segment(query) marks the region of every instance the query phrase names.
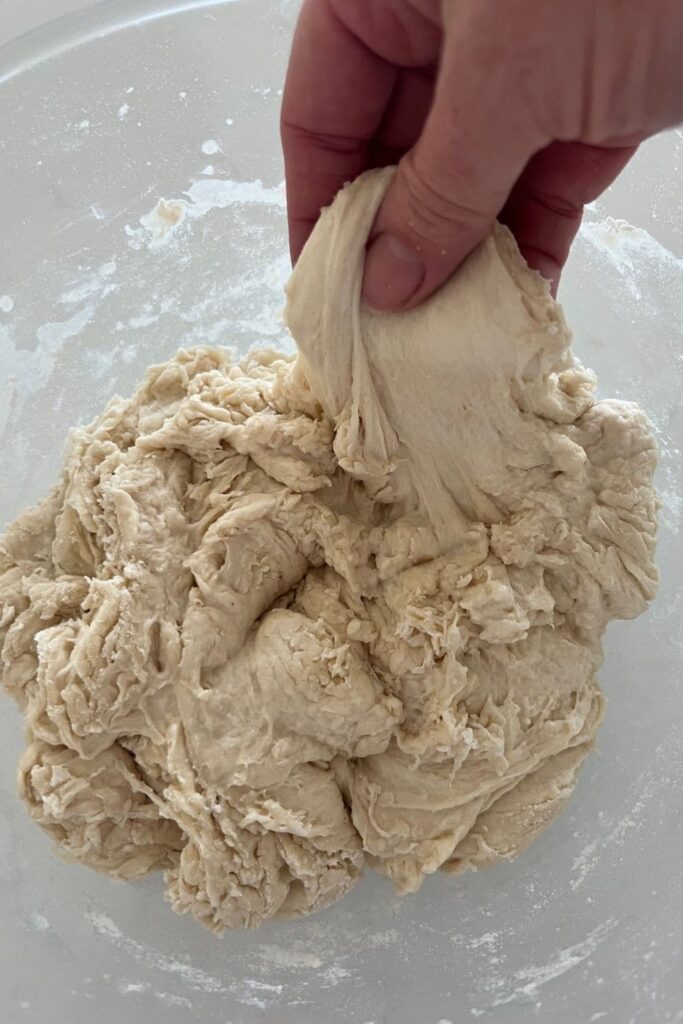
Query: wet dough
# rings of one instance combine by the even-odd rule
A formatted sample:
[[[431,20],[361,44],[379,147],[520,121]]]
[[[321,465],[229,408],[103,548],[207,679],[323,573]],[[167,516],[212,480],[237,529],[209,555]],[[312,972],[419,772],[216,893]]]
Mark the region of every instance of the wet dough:
[[[540,278],[526,269],[508,232],[499,226],[441,291],[417,311],[394,316],[374,314],[359,302],[365,239],[391,172],[373,172],[345,190],[321,220],[289,284],[287,317],[302,355],[253,354],[237,364],[226,351],[199,348],[151,369],[131,400],[114,399],[96,422],[73,433],[61,482],[40,506],[23,514],[0,542],[0,636],[3,683],[24,709],[28,744],[20,766],[20,787],[33,818],[53,835],[67,856],[126,879],[163,867],[171,904],[218,930],[319,909],[345,894],[368,862],[405,893],[438,868],[454,873],[515,856],[565,804],[600,722],[604,703],[595,679],[606,622],[639,614],[655,591],[654,443],[647,419],[632,403],[595,400],[593,377],[574,360],[563,315]]]

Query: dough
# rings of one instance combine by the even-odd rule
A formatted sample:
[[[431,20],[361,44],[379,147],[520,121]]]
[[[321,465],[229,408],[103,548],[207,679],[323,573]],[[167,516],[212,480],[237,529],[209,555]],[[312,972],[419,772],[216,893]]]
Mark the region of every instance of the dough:
[[[566,321],[541,278],[526,268],[508,231],[498,226],[447,285],[418,311],[378,315],[360,303],[364,242],[392,172],[381,170],[347,187],[321,219],[288,285],[288,320],[302,354],[255,353],[236,364],[225,351],[199,347],[149,371],[131,400],[114,399],[95,423],[73,432],[61,481],[41,505],[22,514],[0,542],[0,637],[3,683],[24,710],[28,743],[18,774],[31,816],[54,836],[66,856],[127,879],[163,867],[170,902],[217,930],[320,909],[346,893],[367,863],[391,878],[400,892],[415,891],[429,872],[474,869],[517,855],[564,806],[602,718],[603,700],[595,678],[606,622],[639,614],[655,593],[655,447],[647,418],[631,403],[595,399],[595,378],[572,357]]]

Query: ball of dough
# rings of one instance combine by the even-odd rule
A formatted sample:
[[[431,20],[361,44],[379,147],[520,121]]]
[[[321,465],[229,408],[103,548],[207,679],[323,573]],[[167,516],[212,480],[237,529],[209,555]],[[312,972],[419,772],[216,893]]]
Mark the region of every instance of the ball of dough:
[[[565,804],[600,722],[604,704],[595,678],[607,621],[637,615],[655,594],[655,447],[647,419],[633,404],[595,399],[595,380],[572,356],[566,322],[541,279],[526,268],[508,231],[498,226],[447,285],[418,310],[395,315],[373,313],[360,299],[365,240],[392,172],[381,170],[347,187],[321,219],[288,285],[287,317],[301,354],[254,353],[238,363],[224,350],[196,348],[150,370],[131,400],[114,399],[95,423],[72,433],[60,482],[41,505],[22,514],[0,542],[0,636],[2,680],[24,710],[28,738],[19,778],[31,816],[54,836],[66,856],[125,879],[162,867],[171,904],[218,931],[319,909],[345,894],[368,862],[406,893],[439,868],[454,873],[514,857]]]

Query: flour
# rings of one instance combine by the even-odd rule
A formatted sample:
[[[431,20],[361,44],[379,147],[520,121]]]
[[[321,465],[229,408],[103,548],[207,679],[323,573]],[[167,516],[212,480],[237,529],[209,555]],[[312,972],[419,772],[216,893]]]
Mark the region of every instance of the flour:
[[[324,961],[318,953],[308,952],[295,948],[267,944],[260,947],[257,953],[257,958],[266,964],[291,971],[320,971],[324,965]]]
[[[73,306],[95,297],[100,301],[117,290],[118,285],[112,281],[117,271],[117,261],[113,259],[102,264],[91,271],[87,271],[77,279],[70,282],[59,297],[58,301],[60,305]]]
[[[81,335],[85,328],[91,323],[97,307],[96,302],[88,302],[65,320],[47,322],[39,326],[36,332],[36,347],[22,359],[22,380],[35,383],[39,379],[44,379],[52,372],[66,341]]]
[[[95,931],[148,968],[179,976],[189,987],[207,993],[227,993],[231,988],[223,980],[185,962],[157,951],[124,934],[111,918],[101,913],[89,912],[85,917]]]
[[[669,250],[643,228],[637,227],[625,220],[608,217],[601,220],[587,220],[583,222],[580,231],[582,237],[601,253],[606,263],[622,277],[632,298],[650,309],[656,309],[656,298],[643,290],[643,277],[648,274],[656,279],[665,280],[667,276],[673,273],[679,276],[683,273],[683,260]]]
[[[589,840],[574,859],[572,866],[573,875],[570,884],[573,891],[579,890],[600,864],[604,870],[610,856],[618,856],[618,851],[627,841],[632,844],[642,838],[643,830],[652,826],[653,810],[657,805],[666,802],[667,787],[672,786],[676,770],[680,766],[683,735],[683,730],[677,725],[672,728],[672,733],[651,752],[651,764],[632,782],[625,803],[629,810],[616,821],[604,812],[598,819],[597,837]]]
[[[496,949],[501,939],[501,933],[497,931],[490,931],[474,939],[470,940],[470,948],[475,949],[483,947],[490,951]]]
[[[96,912],[88,912],[86,919],[95,932],[147,969],[176,977],[190,990],[213,995],[229,995],[242,1005],[266,1009],[282,994],[283,986],[246,980],[230,981],[222,979],[177,958],[167,955],[124,934],[109,916]],[[155,993],[155,997],[172,1005],[191,1005],[187,997]],[[129,983],[126,995],[141,991],[136,983]]]
[[[222,209],[235,204],[262,204],[284,208],[284,186],[265,187],[260,179],[239,182],[228,179],[197,180],[179,199],[160,199],[151,211],[140,218],[140,229],[127,225],[125,229],[129,240],[129,247],[137,251],[145,248],[153,252],[168,244],[178,234],[183,223],[204,217],[213,210]]]
[[[38,913],[35,912],[29,915],[29,920],[32,927],[39,932],[47,932],[50,928],[50,924],[46,917]]]
[[[117,986],[118,995],[127,996],[145,994],[149,994],[165,1005],[170,1006],[180,1006],[192,1009],[192,1001],[187,997],[165,992],[155,990],[148,982],[124,982]]]
[[[491,1001],[486,1007],[478,1008],[472,1011],[473,1015],[483,1015],[496,1008],[512,1003],[528,1003],[540,1006],[543,987],[580,965],[599,949],[619,924],[619,919],[610,917],[587,934],[584,939],[559,951],[548,961],[538,964],[531,964],[516,971],[508,978],[493,976],[487,982],[485,987],[494,995]]]

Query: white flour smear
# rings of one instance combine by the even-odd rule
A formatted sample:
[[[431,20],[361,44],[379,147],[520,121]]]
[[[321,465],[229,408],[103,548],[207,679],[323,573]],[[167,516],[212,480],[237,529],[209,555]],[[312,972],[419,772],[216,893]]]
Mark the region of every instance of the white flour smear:
[[[648,278],[664,282],[672,273],[676,276],[683,274],[683,260],[675,255],[644,229],[637,227],[625,220],[608,217],[601,220],[590,220],[583,223],[580,230],[581,236],[599,252],[607,264],[617,271],[624,281],[631,296],[640,303],[645,303],[646,307],[657,306],[657,296],[651,294],[649,289],[643,289],[643,281]]]
[[[167,199],[161,198],[150,212],[140,218],[140,228],[126,226],[130,247],[135,250],[145,248],[154,251],[168,244],[186,222],[199,219],[215,209],[224,209],[235,204],[260,204],[281,208],[285,206],[284,183],[272,187],[264,186],[261,180],[246,181],[212,178],[197,181],[182,195],[188,198]]]
[[[124,934],[118,926],[106,915],[92,912],[85,915],[91,926],[117,948],[128,955],[146,968],[175,976],[191,990],[209,994],[223,994],[232,996],[240,1004],[266,1009],[273,1004],[275,998],[281,995],[284,986],[263,983],[249,979],[237,981],[229,981],[217,977],[184,961],[167,955]],[[129,993],[140,989],[128,988]]]
[[[642,837],[644,830],[652,827],[653,808],[658,808],[663,823],[666,815],[667,788],[675,785],[675,777],[683,759],[683,731],[680,726],[674,725],[670,734],[652,751],[651,764],[637,778],[632,785],[628,800],[628,812],[616,821],[607,818],[598,820],[595,837],[588,842],[574,860],[572,867],[573,875],[570,884],[573,891],[580,889],[598,865],[602,863],[603,871],[605,864],[619,856],[619,850],[627,841],[632,844]]]
[[[110,917],[102,913],[89,912],[85,916],[90,926],[119,950],[129,956],[141,967],[175,977],[188,994],[195,992],[213,996],[230,996],[242,1005],[265,1009],[279,1005],[294,1005],[305,1002],[321,989],[333,988],[344,982],[353,982],[357,972],[350,965],[351,961],[356,962],[361,951],[353,947],[353,934],[347,934],[343,944],[351,953],[339,954],[340,931],[315,924],[308,939],[295,941],[287,946],[266,943],[257,947],[249,957],[253,973],[236,981],[219,977],[178,958],[166,954],[124,933]],[[148,982],[130,981],[118,990],[120,994],[131,995],[147,992],[170,1003],[173,998],[184,1000],[188,997],[156,993]],[[372,947],[392,945],[399,933],[390,931],[370,936],[367,945]]]
[[[493,1009],[512,1003],[527,1003],[540,1005],[542,988],[586,961],[600,946],[616,928],[619,922],[617,918],[609,918],[594,929],[581,941],[560,950],[550,959],[542,963],[529,965],[516,971],[510,978],[491,977],[485,988],[496,994],[487,1007],[475,1008],[471,1011],[473,1016],[483,1016]]]

